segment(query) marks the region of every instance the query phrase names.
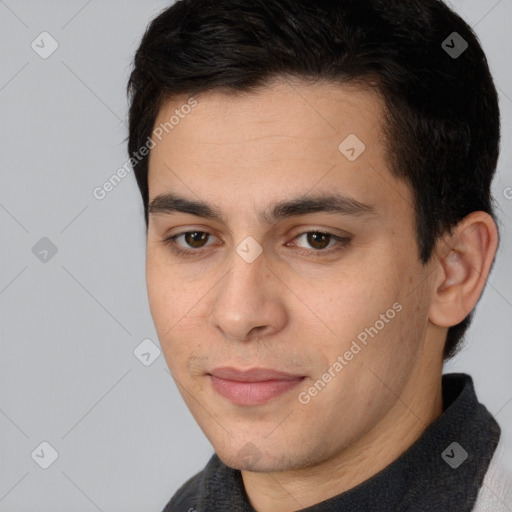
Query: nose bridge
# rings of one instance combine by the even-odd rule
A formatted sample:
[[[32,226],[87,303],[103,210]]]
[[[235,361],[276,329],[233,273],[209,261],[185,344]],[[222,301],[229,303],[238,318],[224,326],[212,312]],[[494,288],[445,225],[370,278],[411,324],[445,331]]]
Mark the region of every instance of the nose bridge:
[[[221,285],[221,291],[215,304],[222,309],[226,307],[225,316],[232,312],[230,317],[235,318],[238,316],[242,319],[251,316],[251,312],[261,308],[264,283],[265,259],[262,254],[252,262],[248,262],[241,256],[238,253],[239,248],[246,250],[245,246],[241,244],[233,254],[231,260],[231,269],[226,278]]]
[[[219,286],[217,296],[214,302],[211,314],[211,320],[215,328],[220,329],[225,336],[242,341],[246,339],[251,332],[257,328],[260,333],[264,330],[273,331],[281,328],[285,316],[280,298],[276,292],[275,288],[269,281],[273,273],[267,269],[267,260],[261,248],[254,239],[245,239],[236,249],[232,256],[230,270]]]

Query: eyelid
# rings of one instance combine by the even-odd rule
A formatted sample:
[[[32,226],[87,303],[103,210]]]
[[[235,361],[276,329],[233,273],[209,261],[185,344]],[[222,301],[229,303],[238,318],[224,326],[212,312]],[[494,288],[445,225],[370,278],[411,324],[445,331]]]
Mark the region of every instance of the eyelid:
[[[165,236],[160,242],[161,244],[166,245],[171,245],[175,243],[176,239],[182,236],[192,233],[199,233],[208,235],[207,244],[210,240],[210,237],[216,237],[208,231],[201,229],[191,229],[184,231],[171,235]],[[205,247],[208,247],[212,244],[210,244],[198,249],[188,248],[183,248],[184,253],[187,250],[191,252],[198,253]],[[180,247],[184,247],[177,244],[179,248]]]
[[[294,239],[299,236],[310,233],[320,233],[340,238],[353,238],[353,234],[346,231],[334,228],[329,228],[312,225],[302,225],[294,228],[289,231],[293,234],[288,235]],[[170,238],[194,232],[205,233],[211,236],[216,236],[211,233],[211,227],[199,226],[193,226],[194,225],[174,234],[170,235],[171,229],[168,233],[164,234],[164,238]],[[337,233],[332,231],[337,231]]]
[[[341,251],[352,241],[353,235],[347,233],[346,236],[336,234],[327,229],[321,228],[310,228],[304,229],[292,236],[291,242],[305,235],[312,233],[317,233],[329,236],[336,243],[332,246],[325,249],[307,249],[297,246],[301,254],[307,256],[319,257],[332,255]],[[165,237],[161,242],[162,245],[168,245],[173,253],[179,256],[192,257],[197,256],[201,256],[205,248],[209,247],[211,244],[196,249],[192,248],[187,249],[176,243],[176,239],[182,236],[192,233],[200,233],[208,235],[208,237],[217,237],[205,229],[198,229],[190,229]],[[284,245],[290,247],[290,241]]]

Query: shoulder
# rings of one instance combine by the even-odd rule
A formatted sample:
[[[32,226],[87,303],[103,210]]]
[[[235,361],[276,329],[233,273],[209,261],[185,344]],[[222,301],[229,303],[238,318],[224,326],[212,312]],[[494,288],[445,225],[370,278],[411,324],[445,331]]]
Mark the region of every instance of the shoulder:
[[[502,446],[499,446],[497,451],[490,464],[483,481],[473,512],[509,512],[512,501],[512,471],[506,468],[502,459]]]

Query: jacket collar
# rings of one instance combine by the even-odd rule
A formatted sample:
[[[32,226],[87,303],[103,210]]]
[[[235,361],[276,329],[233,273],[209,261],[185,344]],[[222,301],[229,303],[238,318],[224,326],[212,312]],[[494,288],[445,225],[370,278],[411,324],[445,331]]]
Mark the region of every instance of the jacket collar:
[[[472,378],[467,374],[455,373],[442,376],[443,412],[433,423],[428,426],[420,438],[396,460],[368,480],[345,492],[311,507],[305,508],[302,512],[368,512],[411,511],[418,512],[454,510],[458,512],[469,512],[473,510],[481,486],[500,437],[500,428],[491,414],[477,399]],[[164,511],[183,512],[195,511],[202,512],[255,512],[246,495],[240,471],[227,467],[215,453],[204,470],[186,483],[176,494]]]

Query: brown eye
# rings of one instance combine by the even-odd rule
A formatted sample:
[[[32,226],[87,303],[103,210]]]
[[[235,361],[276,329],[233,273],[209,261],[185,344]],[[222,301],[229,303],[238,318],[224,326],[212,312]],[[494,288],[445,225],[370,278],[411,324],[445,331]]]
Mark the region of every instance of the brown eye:
[[[187,231],[174,235],[162,240],[162,244],[168,246],[174,254],[182,256],[192,256],[200,254],[202,249],[211,245],[209,242],[211,235],[209,233],[200,231]]]
[[[351,237],[343,237],[335,235],[331,233],[319,231],[307,231],[309,232],[304,232],[295,237],[296,243],[295,241],[296,247],[303,249],[310,249],[306,251],[302,251],[302,254],[321,257],[337,253],[347,247],[351,241]]]
[[[313,248],[318,249],[324,249],[329,246],[329,243],[332,237],[333,236],[326,233],[316,232],[307,233],[307,241]]]
[[[208,233],[202,232],[188,232],[183,235],[185,243],[189,246],[193,248],[200,248],[204,246],[203,242],[208,242]]]
[[[316,251],[323,251],[329,248],[332,241],[340,240],[338,239],[340,238],[332,234],[318,231],[311,231],[300,234],[295,238],[298,240],[302,240],[298,247],[314,249]]]

